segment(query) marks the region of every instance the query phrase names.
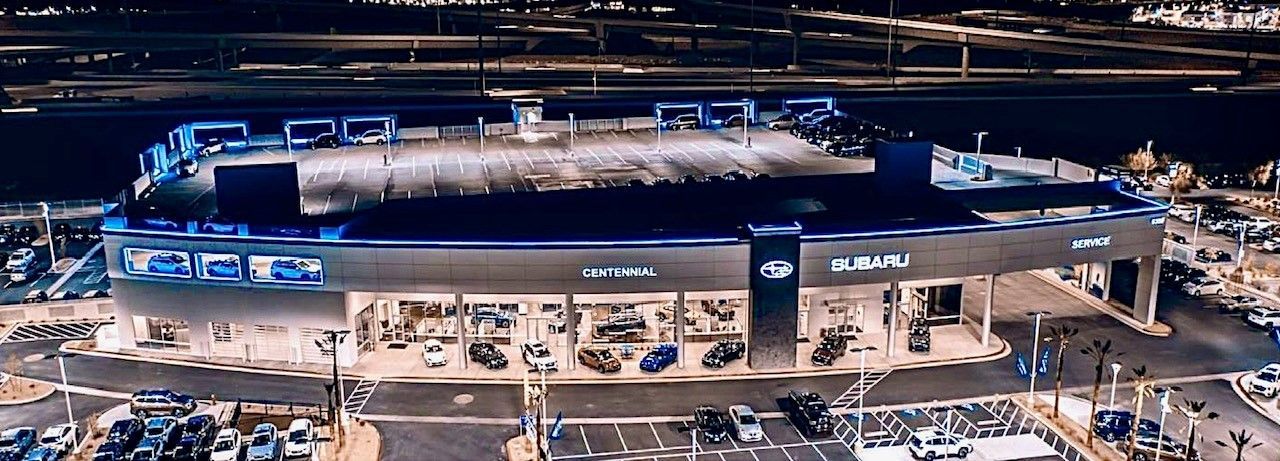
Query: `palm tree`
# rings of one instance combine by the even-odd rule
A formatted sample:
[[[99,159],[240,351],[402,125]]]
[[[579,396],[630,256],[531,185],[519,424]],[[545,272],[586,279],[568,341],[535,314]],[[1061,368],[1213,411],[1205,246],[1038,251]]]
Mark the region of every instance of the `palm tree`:
[[[1050,327],[1050,335],[1043,340],[1047,342],[1056,342],[1058,347],[1057,354],[1057,360],[1055,378],[1055,395],[1053,417],[1056,420],[1059,416],[1059,403],[1062,386],[1064,362],[1065,362],[1065,352],[1072,338],[1079,333],[1079,329],[1063,324],[1065,325]]]
[[[1229,431],[1229,435],[1231,440],[1231,445],[1219,440],[1215,440],[1216,444],[1222,447],[1227,447],[1232,449],[1235,453],[1235,461],[1244,461],[1244,452],[1260,446],[1264,443],[1259,442],[1249,446],[1254,434],[1249,434],[1247,429],[1243,429],[1238,433],[1234,431]]]
[[[1128,380],[1134,385],[1135,403],[1135,409],[1133,418],[1133,422],[1128,440],[1133,441],[1137,440],[1137,434],[1143,407],[1144,399],[1155,397],[1155,388],[1156,380],[1154,374],[1149,374],[1145,365],[1140,367],[1132,369],[1134,376]],[[1134,458],[1136,444],[1131,442],[1128,445],[1127,460],[1132,461]]]
[[[1187,445],[1187,454],[1195,453],[1196,433],[1198,424],[1204,421],[1218,418],[1219,414],[1215,412],[1204,413],[1207,406],[1207,401],[1195,401],[1184,398],[1182,405],[1176,405],[1175,408],[1188,419],[1189,427],[1189,433]]]
[[[1089,422],[1088,445],[1092,447],[1096,422],[1097,405],[1104,373],[1112,359],[1124,355],[1124,352],[1115,352],[1112,347],[1112,341],[1108,339],[1104,341],[1095,337],[1091,344],[1081,349],[1081,353],[1092,358],[1095,364],[1095,378],[1092,392],[1090,417]]]

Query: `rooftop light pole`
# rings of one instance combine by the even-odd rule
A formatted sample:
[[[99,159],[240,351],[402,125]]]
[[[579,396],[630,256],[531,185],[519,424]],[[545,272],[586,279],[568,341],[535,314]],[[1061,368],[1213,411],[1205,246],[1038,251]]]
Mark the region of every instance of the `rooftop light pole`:
[[[981,160],[982,150],[982,145],[984,137],[990,133],[986,131],[980,131],[973,134],[977,137],[977,144],[976,155],[978,160]]]
[[[1113,377],[1112,381],[1108,408],[1114,410],[1114,406],[1116,391],[1116,386],[1118,378],[1118,375],[1122,368],[1122,364],[1118,362],[1115,362],[1110,365]]]
[[[661,135],[662,131],[662,111],[660,107],[656,111],[656,119],[657,147],[657,151],[660,155],[662,151],[662,139]]]
[[[46,225],[46,231],[48,234],[48,247],[51,260],[49,272],[52,272],[57,261],[54,245],[54,239],[53,228],[51,224],[50,212],[50,208],[47,202],[39,202],[42,212],[42,216]]]

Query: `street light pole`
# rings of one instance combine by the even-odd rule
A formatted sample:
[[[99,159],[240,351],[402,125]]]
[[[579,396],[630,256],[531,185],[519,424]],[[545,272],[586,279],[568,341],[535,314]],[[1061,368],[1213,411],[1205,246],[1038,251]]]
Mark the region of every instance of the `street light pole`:
[[[1115,362],[1110,365],[1111,370],[1113,375],[1111,386],[1110,397],[1109,401],[1108,408],[1114,410],[1114,406],[1116,391],[1116,386],[1118,378],[1118,375],[1122,367],[1122,366],[1119,362]]]
[[[973,134],[977,137],[977,146],[976,155],[978,160],[981,160],[982,150],[982,145],[984,137],[990,133],[986,131],[980,131]]]
[[[576,124],[575,117],[574,113],[569,113],[569,128],[570,138],[571,142],[570,151],[574,151],[574,146],[576,139]]]
[[[1038,373],[1039,361],[1039,353],[1038,349],[1041,323],[1044,316],[1050,312],[1045,311],[1037,311],[1026,314],[1034,317],[1034,324],[1032,340],[1033,344],[1033,348],[1032,355],[1030,359],[1032,363],[1030,377],[1030,384],[1028,396],[1028,404],[1034,406],[1034,395],[1036,379]]]
[[[1163,449],[1163,445],[1164,425],[1167,414],[1171,412],[1169,404],[1169,399],[1171,395],[1177,389],[1173,388],[1163,388],[1159,395],[1159,407],[1158,409],[1160,413],[1158,434],[1157,441],[1157,447],[1154,461],[1160,461]],[[1135,415],[1136,420],[1141,415]]]
[[[387,150],[384,156],[384,166],[391,166],[391,151],[392,135],[390,125],[390,121],[386,120],[384,123],[384,136],[386,139]]]
[[[330,352],[333,358],[332,367],[332,375],[336,394],[334,399],[337,416],[334,421],[337,426],[337,432],[339,445],[342,441],[343,431],[342,427],[346,417],[344,407],[345,388],[342,379],[338,361],[338,348],[342,341],[350,332],[350,330],[325,330],[323,334],[328,343],[328,352]],[[324,346],[320,340],[316,340],[318,346]],[[325,352],[326,347],[321,347],[321,351]]]
[[[743,129],[742,133],[743,139],[743,148],[751,148],[749,137],[748,139],[748,127],[750,122],[749,117],[749,105],[743,105]]]
[[[290,162],[293,161],[293,151],[292,144],[291,129],[290,125],[286,123],[284,128],[285,130],[285,139],[284,139]]]
[[[57,260],[54,247],[54,236],[50,216],[50,208],[46,202],[39,202],[42,209],[42,215],[46,225],[46,231],[48,234],[48,246],[50,257],[50,271],[51,273]]]
[[[1197,244],[1196,243],[1198,235],[1198,229],[1200,222],[1202,205],[1196,205],[1196,211],[1193,228],[1193,233],[1191,243],[1193,247]]]
[[[858,348],[852,350],[860,354],[860,365],[859,370],[860,383],[859,387],[864,392],[858,397],[859,407],[857,432],[858,448],[856,451],[861,452],[863,437],[863,420],[865,416],[864,409],[865,392],[866,362],[866,352],[878,349],[874,346],[866,346]]]
[[[61,352],[57,354],[57,359],[62,382],[67,413],[68,421],[70,424],[75,425],[75,419],[73,415],[69,394],[69,386],[65,367],[64,358],[69,355]],[[76,449],[78,452],[79,448],[77,445]]]
[[[662,113],[661,109],[657,109],[656,114],[656,126],[657,140],[658,144],[657,147],[657,151],[660,155],[662,151],[662,139],[661,135],[662,131]]]

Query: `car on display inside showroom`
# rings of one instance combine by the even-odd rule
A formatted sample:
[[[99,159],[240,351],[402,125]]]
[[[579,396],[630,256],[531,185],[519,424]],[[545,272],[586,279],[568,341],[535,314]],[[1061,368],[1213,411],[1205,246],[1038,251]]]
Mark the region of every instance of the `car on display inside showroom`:
[[[671,364],[675,363],[678,357],[678,346],[675,344],[664,343],[656,346],[642,357],[639,363],[639,367],[642,371],[651,372],[657,372],[661,371]]]
[[[742,358],[745,353],[745,344],[742,340],[732,339],[723,339],[716,342],[703,357],[701,363],[705,366],[711,368],[722,368],[730,361]]]
[[[340,147],[342,143],[341,139],[334,133],[326,133],[318,135],[314,138],[307,141],[307,147],[313,150],[321,148],[328,148],[332,149]]]
[[[661,306],[656,310],[655,315],[661,323],[673,323],[675,315],[675,304],[667,304]],[[696,324],[697,318],[697,314],[691,310],[685,309],[685,326],[692,326]]]
[[[424,342],[422,349],[422,355],[424,362],[427,366],[442,366],[447,364],[447,356],[441,342],[435,339],[430,339]]]
[[[172,253],[166,253],[153,254],[147,261],[147,272],[155,273],[181,275],[190,275],[190,270],[185,257]]]
[[[645,320],[639,314],[625,313],[623,314],[611,315],[604,323],[596,325],[595,332],[595,337],[602,337],[622,335],[634,332],[643,332],[646,326]]]
[[[578,362],[584,366],[602,373],[611,373],[621,371],[621,363],[610,351],[607,347],[597,346],[586,346],[579,349],[576,355]]]
[[[493,343],[476,342],[468,345],[468,356],[470,360],[481,364],[488,369],[493,370],[505,368],[508,364],[508,359]]]
[[[320,272],[320,268],[304,260],[298,259],[276,259],[271,262],[270,269],[271,278],[277,280],[308,281],[319,281],[321,276]]]
[[[194,397],[178,393],[165,389],[140,390],[133,394],[130,403],[130,413],[141,418],[153,415],[161,415],[184,416],[191,413],[196,409],[197,403]]]
[[[958,434],[948,433],[937,427],[926,427],[912,432],[907,445],[909,451],[914,458],[931,461],[937,459],[950,457],[965,458],[973,451],[973,446],[969,440]]]
[[[1280,328],[1280,310],[1267,307],[1258,307],[1247,311],[1243,318],[1244,323],[1251,326],[1270,330],[1271,329]]]
[[[1217,295],[1221,295],[1225,293],[1225,284],[1221,281],[1217,279],[1209,277],[1201,277],[1191,280],[1183,284],[1182,289],[1183,293],[1192,296]]]
[[[760,421],[751,407],[747,405],[732,405],[728,410],[735,437],[740,441],[747,442],[753,442],[763,440],[764,434]]]
[[[786,399],[784,410],[794,426],[804,433],[807,437],[823,437],[831,435],[834,429],[834,417],[824,399],[818,393],[798,390],[790,390]]]
[[[832,366],[836,360],[845,354],[848,344],[848,339],[844,336],[837,334],[830,334],[823,337],[812,353],[811,361],[814,365],[823,366]]]
[[[526,363],[538,371],[554,371],[558,369],[558,366],[556,358],[547,347],[544,343],[536,339],[529,339],[521,345],[521,353],[522,357]]]
[[[697,431],[701,436],[702,440],[707,443],[723,443],[729,436],[728,428],[730,424],[723,413],[715,407],[710,405],[701,405],[694,410],[694,419]]]
[[[386,133],[381,130],[368,130],[360,134],[351,138],[351,143],[357,146],[368,144],[385,145],[388,141],[388,137]]]
[[[515,319],[509,312],[493,307],[479,307],[471,317],[471,321],[472,325],[478,325],[486,321],[492,321],[495,326],[499,328],[509,328],[515,325]]]
[[[1260,369],[1251,374],[1247,382],[1249,391],[1255,393],[1263,395],[1269,398],[1273,398],[1280,394],[1280,363],[1273,362],[1268,364]]]

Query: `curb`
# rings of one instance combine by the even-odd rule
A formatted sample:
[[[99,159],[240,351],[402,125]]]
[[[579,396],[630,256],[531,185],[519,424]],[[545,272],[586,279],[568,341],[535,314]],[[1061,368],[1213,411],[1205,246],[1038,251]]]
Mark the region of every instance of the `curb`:
[[[1243,388],[1243,381],[1250,374],[1246,372],[1235,379],[1231,380],[1231,386],[1236,395],[1255,411],[1274,423],[1280,426],[1280,416],[1266,410],[1262,405],[1252,398],[1250,393]]]
[[[802,378],[849,375],[860,373],[859,368],[780,373],[764,373],[737,375],[718,375],[660,378],[624,379],[547,379],[547,385],[580,385],[701,382],[733,380],[752,380]],[[96,357],[187,367],[256,374],[331,380],[331,374],[296,371],[277,370],[216,364],[172,359],[143,357],[118,353],[67,348],[64,342],[58,349],[63,352]],[[382,382],[413,384],[467,384],[490,385],[524,385],[523,379],[477,379],[453,378],[382,377],[365,374],[343,372],[345,379],[375,379]],[[1001,344],[1001,349],[991,354],[952,360],[938,360],[907,364],[897,367],[867,367],[866,371],[905,370],[977,363],[999,360],[1012,354],[1009,342],[997,336]]]
[[[1046,283],[1084,302],[1091,307],[1109,316],[1136,331],[1145,335],[1155,337],[1171,337],[1174,331],[1172,327],[1157,320],[1153,325],[1164,325],[1169,329],[1169,333],[1163,333],[1149,330],[1131,317],[1121,315],[1104,302],[1085,293],[1079,292],[1069,287],[1063,286],[1061,282],[1045,275],[1036,270],[1026,271]]]
[[[36,402],[44,399],[52,395],[57,391],[56,386],[43,381],[26,378],[20,378],[38,384],[46,384],[50,386],[47,392],[37,396],[20,400],[0,401],[0,407],[7,406],[18,406]]]

